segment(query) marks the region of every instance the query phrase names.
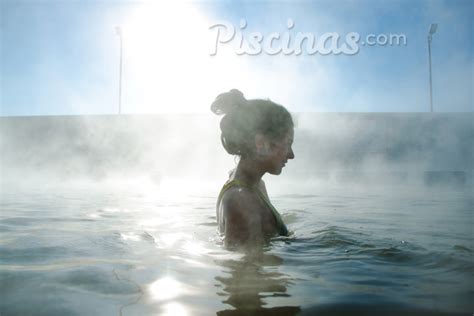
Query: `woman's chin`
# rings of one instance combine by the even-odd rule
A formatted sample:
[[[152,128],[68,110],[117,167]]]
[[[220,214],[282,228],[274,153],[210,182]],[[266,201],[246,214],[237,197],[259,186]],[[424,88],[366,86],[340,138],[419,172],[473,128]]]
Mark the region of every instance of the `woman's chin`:
[[[269,173],[273,175],[280,175],[282,173],[282,169],[281,167],[277,169],[270,170]]]

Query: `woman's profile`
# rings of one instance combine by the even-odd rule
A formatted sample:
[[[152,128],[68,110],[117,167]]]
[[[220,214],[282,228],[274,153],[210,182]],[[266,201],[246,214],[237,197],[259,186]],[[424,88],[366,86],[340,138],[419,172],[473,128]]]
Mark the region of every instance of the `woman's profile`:
[[[291,115],[284,107],[269,100],[256,99],[248,101],[239,90],[234,89],[218,96],[211,106],[211,110],[218,115],[224,115],[220,123],[222,145],[229,154],[239,156],[239,161],[236,168],[230,172],[228,181],[224,185],[217,200],[216,211],[219,232],[224,238],[224,243],[226,247],[252,246],[256,244],[262,244],[271,237],[279,235],[287,236],[289,232],[279,213],[270,202],[262,176],[267,173],[279,175],[288,160],[294,158],[292,147],[294,132],[294,123]]]

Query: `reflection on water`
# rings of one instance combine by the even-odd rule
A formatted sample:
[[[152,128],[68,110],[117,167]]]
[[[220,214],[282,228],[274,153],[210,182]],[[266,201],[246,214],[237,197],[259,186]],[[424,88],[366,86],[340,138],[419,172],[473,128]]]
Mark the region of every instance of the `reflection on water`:
[[[172,299],[182,294],[183,290],[179,282],[169,277],[165,277],[158,280],[151,284],[149,289],[154,300],[160,300],[165,300],[164,301]]]
[[[162,311],[161,315],[164,316],[178,316],[176,315],[182,316],[186,316],[190,315],[187,310],[182,304],[175,302],[170,302],[172,303],[165,304]]]
[[[161,278],[149,285],[148,291],[152,300],[158,302],[160,315],[173,316],[177,315],[184,316],[189,315],[189,311],[185,305],[179,302],[179,298],[184,296],[197,295],[189,289],[187,285],[176,280],[169,276],[166,276]]]
[[[224,268],[224,272],[227,276],[219,276],[214,278],[219,282],[215,286],[221,289],[216,294],[224,298],[223,303],[230,305],[236,309],[227,309],[217,312],[217,315],[296,315],[301,309],[297,306],[283,306],[265,307],[270,303],[266,300],[269,298],[290,297],[287,290],[292,283],[291,277],[278,271],[279,266],[283,264],[283,259],[277,255],[267,254],[263,251],[258,253],[246,254],[240,259],[220,260],[215,260],[216,264]]]
[[[113,192],[66,192],[62,198],[52,194],[0,194],[0,315],[191,315],[196,316],[221,315],[422,315],[463,315],[473,310],[473,298],[472,194],[459,192],[413,193],[396,196],[377,196],[372,193],[354,195],[340,189],[321,195],[288,195],[274,199],[295,236],[289,240],[274,240],[259,253],[245,254],[225,250],[216,238],[215,197],[182,197],[176,205],[160,198],[155,201]]]

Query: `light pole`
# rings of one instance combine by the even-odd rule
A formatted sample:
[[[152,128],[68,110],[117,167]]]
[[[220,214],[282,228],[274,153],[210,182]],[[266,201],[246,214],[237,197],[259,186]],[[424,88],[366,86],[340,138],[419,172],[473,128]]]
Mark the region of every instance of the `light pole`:
[[[122,46],[123,48],[122,41],[122,31],[120,27],[116,27],[115,30],[117,35],[118,35],[120,42],[120,57],[119,76],[119,103],[118,114],[121,114],[122,88]]]
[[[432,90],[432,82],[431,63],[431,47],[432,35],[436,32],[437,28],[437,24],[435,23],[436,24],[431,24],[430,27],[428,37],[428,43],[429,63],[429,78],[430,98],[430,112],[433,112]]]

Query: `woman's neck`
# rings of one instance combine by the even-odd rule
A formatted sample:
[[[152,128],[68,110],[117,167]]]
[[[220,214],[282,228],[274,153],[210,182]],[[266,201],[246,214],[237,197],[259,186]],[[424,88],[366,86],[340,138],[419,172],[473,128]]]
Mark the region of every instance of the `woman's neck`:
[[[234,178],[244,182],[251,186],[257,185],[260,181],[265,172],[259,166],[255,159],[241,158],[238,164],[234,173]]]

